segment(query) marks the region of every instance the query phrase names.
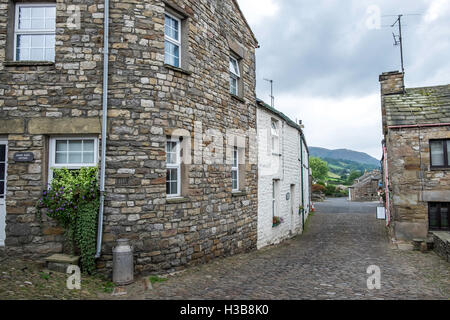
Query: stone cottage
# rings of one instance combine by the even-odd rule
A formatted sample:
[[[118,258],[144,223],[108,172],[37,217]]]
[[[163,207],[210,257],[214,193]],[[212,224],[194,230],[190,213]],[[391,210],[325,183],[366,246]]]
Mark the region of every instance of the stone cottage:
[[[349,189],[349,201],[376,201],[380,199],[378,193],[379,187],[381,180],[381,174],[380,170],[372,170],[374,171],[365,172],[363,176],[355,180],[355,182]]]
[[[258,138],[258,248],[273,244],[277,244],[286,239],[302,233],[305,223],[310,211],[310,195],[309,152],[305,137],[301,127],[282,113],[258,99],[257,120]]]
[[[387,197],[386,200],[391,229],[394,237],[400,240],[410,240],[416,238],[426,238],[429,231],[440,230],[449,230],[450,184],[450,85],[416,88],[404,88],[404,74],[399,72],[388,72],[382,74],[379,79],[381,84],[382,114],[384,141],[383,171]]]
[[[106,1],[82,0],[75,2],[61,0],[44,2],[0,0],[0,244],[10,255],[41,256],[63,251],[63,231],[47,218],[41,226],[36,217],[35,203],[52,177],[52,169],[62,167],[76,169],[85,166],[99,166],[104,169],[104,204],[99,233],[97,267],[110,270],[112,263],[112,248],[118,238],[129,238],[134,246],[136,271],[176,270],[188,265],[206,262],[214,258],[252,250],[257,245],[257,166],[254,140],[256,136],[255,55],[258,44],[235,0],[154,0],[125,2],[117,0]]]

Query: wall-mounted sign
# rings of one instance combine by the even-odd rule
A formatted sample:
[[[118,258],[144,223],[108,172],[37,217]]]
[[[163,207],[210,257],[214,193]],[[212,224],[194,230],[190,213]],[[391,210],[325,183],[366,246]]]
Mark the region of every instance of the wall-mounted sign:
[[[17,152],[16,154],[15,152],[13,159],[17,162],[32,162],[34,159],[34,154],[31,152]]]

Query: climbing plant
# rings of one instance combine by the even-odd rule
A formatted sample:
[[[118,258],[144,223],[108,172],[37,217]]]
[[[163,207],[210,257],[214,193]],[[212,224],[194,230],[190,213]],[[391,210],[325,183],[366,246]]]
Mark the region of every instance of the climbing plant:
[[[74,254],[74,244],[79,248],[81,257],[81,267],[84,272],[91,273],[95,270],[96,233],[100,194],[98,184],[98,168],[94,167],[84,168],[78,170],[58,169],[53,169],[53,178],[48,189],[43,191],[42,197],[38,201],[36,205],[38,216],[41,220],[43,213],[55,220],[66,230],[66,237],[71,249]]]

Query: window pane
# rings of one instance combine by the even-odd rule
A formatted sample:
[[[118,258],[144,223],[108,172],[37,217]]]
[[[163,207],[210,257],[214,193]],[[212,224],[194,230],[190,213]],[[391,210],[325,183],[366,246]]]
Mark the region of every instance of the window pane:
[[[83,143],[83,150],[84,152],[91,151],[93,152],[94,150],[94,140],[84,140]]]
[[[4,180],[5,178],[5,163],[0,163],[0,180]]]
[[[238,179],[238,174],[236,170],[233,170],[232,173],[232,189],[234,190],[238,189],[238,182],[237,177]]]
[[[94,163],[94,153],[92,152],[87,152],[83,153],[83,163],[87,164],[92,163]]]
[[[41,30],[46,29],[45,20],[46,19],[32,19],[31,22],[31,29],[34,30]]]
[[[235,78],[231,77],[230,78],[230,93],[231,93],[235,95],[237,95],[237,80]]]
[[[179,37],[179,22],[176,20],[167,15],[165,15],[165,35],[169,37],[178,41]]]
[[[69,151],[77,151],[81,152],[82,150],[82,141],[80,140],[71,140],[73,141],[69,141]]]
[[[80,152],[69,152],[69,158],[68,162],[71,163],[75,163],[77,164],[82,163],[82,153]]]
[[[36,61],[39,60],[44,60],[44,49],[40,48],[37,49],[33,48],[32,48],[30,52],[30,60]]]
[[[430,204],[429,215],[429,220],[430,228],[433,229],[439,228],[439,221],[438,216],[439,218],[438,205],[434,203],[432,204]]]
[[[57,152],[56,154],[55,161],[56,164],[67,164],[67,153],[61,153]]]
[[[0,145],[0,162],[4,162],[6,158],[6,146],[4,145]]]
[[[440,225],[442,229],[445,229],[449,227],[448,222],[448,213],[449,215],[448,208],[448,204],[442,204],[441,207],[440,215],[441,217],[441,225]]]
[[[32,7],[31,10],[31,18],[34,19],[43,19],[45,16],[45,7]]]
[[[5,194],[5,189],[4,191],[5,185],[4,181],[0,181],[0,195],[4,196],[3,195]]]
[[[444,164],[444,158],[443,141],[431,141],[430,144],[431,152],[431,156],[432,166],[443,166]]]
[[[69,150],[67,148],[67,141],[65,140],[57,140],[56,143],[56,149],[57,153],[59,151],[65,151]]]
[[[230,57],[230,72],[231,72],[237,76],[241,75],[240,74],[238,66],[238,63],[236,59]]]
[[[450,166],[450,140],[449,140],[445,143],[447,143],[447,161],[448,161],[447,165]]]
[[[168,41],[165,41],[165,63],[177,67],[179,67],[179,46],[176,45]]]
[[[167,156],[166,162],[169,164],[177,164],[178,162],[178,156],[177,143],[175,142],[167,142],[166,145],[166,158]]]

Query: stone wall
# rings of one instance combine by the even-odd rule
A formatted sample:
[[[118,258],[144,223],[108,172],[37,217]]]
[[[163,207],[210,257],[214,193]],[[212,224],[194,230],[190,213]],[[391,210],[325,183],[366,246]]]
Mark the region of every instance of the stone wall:
[[[450,172],[443,170],[431,170],[430,165],[430,158],[429,139],[450,139],[450,127],[442,127],[390,129],[386,139],[391,196],[391,213],[394,219],[393,224],[396,237],[400,239],[409,240],[416,238],[426,238],[428,231],[428,201],[443,202],[448,202],[450,198]],[[421,176],[421,170],[423,174],[423,180]]]
[[[203,148],[209,144],[210,134],[206,131],[213,128],[225,136],[227,129],[256,130],[255,81],[255,39],[232,0],[194,1],[124,1],[112,0],[110,11],[110,48],[109,97],[105,216],[102,255],[97,267],[111,269],[112,248],[117,238],[130,238],[134,247],[137,271],[173,271],[190,264],[206,262],[213,258],[256,249],[257,199],[257,164],[245,163],[245,189],[238,197],[231,194],[231,164],[206,165],[201,162],[185,166],[186,185],[182,201],[167,202],[165,191],[165,138],[178,128],[186,130],[194,145],[194,130],[203,134]],[[0,133],[8,136],[9,146],[6,245],[11,252],[24,255],[41,255],[62,250],[62,231],[49,220],[40,225],[36,220],[34,206],[47,181],[48,138],[54,135],[71,134],[99,134],[102,98],[103,1],[85,0],[76,3],[81,13],[80,28],[70,29],[66,26],[67,19],[73,12],[69,10],[67,1],[57,0],[56,63],[11,63],[7,57],[8,14],[13,6],[11,1],[0,0],[0,117],[2,121]],[[164,11],[169,6],[184,16],[186,60],[179,69],[164,65]],[[241,56],[242,96],[234,97],[229,94],[229,57],[231,49]],[[16,163],[11,159],[16,151],[32,151],[36,156],[33,164]],[[247,160],[251,144],[248,138],[245,142]]]
[[[299,207],[301,204],[301,183],[300,148],[300,134],[298,130],[290,126],[281,118],[263,108],[258,108],[257,114],[258,134],[258,161],[259,165],[258,188],[258,249],[273,244],[277,244],[286,239],[296,235],[302,233],[302,218],[299,214]],[[272,119],[276,119],[281,126],[280,131],[280,155],[272,155],[271,146],[270,131]],[[277,215],[284,220],[279,226],[273,227],[272,197],[273,181],[276,180],[278,185],[276,190],[277,204]],[[308,170],[304,168],[304,177],[305,221],[309,213],[309,179]],[[303,154],[305,166],[308,165],[308,156],[305,145]],[[292,194],[291,192],[291,186],[295,186]],[[289,192],[290,198],[285,197]]]

